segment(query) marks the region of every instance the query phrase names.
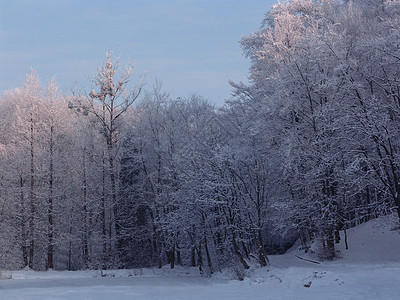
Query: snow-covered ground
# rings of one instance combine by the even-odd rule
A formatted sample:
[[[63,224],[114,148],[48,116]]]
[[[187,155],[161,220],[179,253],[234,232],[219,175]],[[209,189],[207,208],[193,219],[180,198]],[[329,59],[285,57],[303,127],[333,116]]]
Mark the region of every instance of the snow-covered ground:
[[[208,299],[319,299],[400,299],[400,230],[391,230],[394,225],[393,218],[387,217],[363,224],[356,228],[348,230],[348,238],[349,250],[345,249],[343,241],[337,247],[343,258],[335,261],[316,264],[299,259],[296,255],[305,258],[312,258],[295,249],[284,255],[270,256],[271,266],[264,268],[253,268],[243,281],[227,279],[227,273],[217,274],[212,278],[203,278],[198,275],[196,269],[177,268],[173,270],[166,268],[160,270],[154,269],[109,271],[101,276],[100,271],[88,271],[66,272],[2,271],[2,277],[12,277],[12,280],[0,280],[0,299],[97,299]]]

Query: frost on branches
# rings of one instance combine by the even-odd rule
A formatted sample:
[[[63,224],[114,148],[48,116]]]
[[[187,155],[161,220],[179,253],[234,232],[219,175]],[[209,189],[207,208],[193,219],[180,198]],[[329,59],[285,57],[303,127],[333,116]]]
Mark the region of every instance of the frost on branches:
[[[225,268],[231,269],[240,279],[254,263],[263,266],[270,264],[268,254],[285,252],[299,237],[303,248],[320,260],[336,258],[335,246],[345,230],[378,216],[394,212],[400,217],[400,55],[400,1],[382,1],[294,0],[276,4],[266,15],[259,30],[241,40],[244,53],[251,61],[248,83],[232,83],[233,97],[221,108],[217,108],[197,94],[174,99],[157,84],[145,91],[142,82],[134,80],[131,66],[122,70],[109,52],[93,80],[91,91],[64,96],[52,80],[45,89],[34,72],[28,75],[26,84],[20,89],[7,92],[0,98],[0,267],[44,269],[94,269],[174,266],[179,265],[198,267],[200,273],[207,276]]]

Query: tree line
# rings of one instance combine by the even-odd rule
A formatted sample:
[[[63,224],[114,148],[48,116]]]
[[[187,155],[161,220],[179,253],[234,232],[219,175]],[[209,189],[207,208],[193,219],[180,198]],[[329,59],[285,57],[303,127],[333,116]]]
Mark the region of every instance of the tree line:
[[[400,2],[396,0],[377,1],[294,0],[277,4],[267,13],[260,29],[241,40],[244,53],[250,60],[249,83],[232,83],[232,96],[223,107],[216,107],[197,94],[175,100],[157,83],[147,91],[139,80],[133,89],[132,68],[122,69],[110,53],[92,81],[93,91],[67,95],[60,93],[54,79],[44,88],[34,71],[27,75],[26,83],[19,89],[5,92],[0,100],[0,267],[14,269],[27,267],[38,270],[53,269],[92,269],[156,267],[182,265],[199,267],[200,273],[209,275],[223,268],[248,269],[252,260],[265,267],[269,262],[267,254],[284,252],[299,237],[305,251],[312,251],[322,260],[336,257],[335,244],[339,238],[338,232],[380,215],[394,212],[400,217],[400,129],[399,46]]]

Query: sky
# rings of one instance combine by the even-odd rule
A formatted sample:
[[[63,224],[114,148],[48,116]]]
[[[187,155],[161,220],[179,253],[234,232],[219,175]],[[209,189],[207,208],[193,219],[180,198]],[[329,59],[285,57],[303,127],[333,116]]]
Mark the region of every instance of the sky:
[[[103,0],[0,0],[0,94],[7,90],[20,87],[24,83],[26,74],[33,68],[38,74],[44,85],[54,76],[61,90],[68,94],[76,85],[90,89],[90,80],[95,74],[98,67],[104,63],[107,51],[112,51],[113,57],[119,58],[121,66],[133,64],[134,72],[132,79],[132,87],[145,75],[146,89],[151,89],[156,79],[161,81],[163,88],[174,98],[197,94],[218,105],[229,99],[232,90],[228,83],[229,80],[246,82],[250,61],[243,56],[241,47],[239,42],[242,36],[251,34],[259,29],[265,14],[278,0]]]

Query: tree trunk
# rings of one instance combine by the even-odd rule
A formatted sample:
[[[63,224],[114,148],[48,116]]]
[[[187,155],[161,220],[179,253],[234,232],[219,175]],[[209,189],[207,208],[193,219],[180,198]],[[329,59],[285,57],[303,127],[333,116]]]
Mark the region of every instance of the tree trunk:
[[[235,233],[233,229],[231,229],[232,235],[232,243],[234,252],[239,259],[241,263],[245,269],[249,269],[249,265],[247,263],[244,259],[242,255],[239,250],[239,248],[236,241],[236,237]]]
[[[177,263],[181,266],[183,265],[182,261],[181,252],[182,251],[178,250],[176,252]]]
[[[152,223],[153,231],[153,236],[154,236],[153,240],[153,244],[156,250],[157,256],[157,258],[158,268],[162,268],[161,250],[161,246],[160,235],[158,231],[155,221],[156,216],[154,215],[158,213],[156,211],[154,214],[153,210],[150,210],[150,215]]]
[[[53,139],[54,127],[55,126],[51,125],[50,130],[50,158],[49,156],[50,161],[49,168],[49,190],[48,213],[48,242],[47,265],[47,269],[54,269],[53,256],[54,249],[53,246],[53,232],[54,228],[53,221],[53,204],[54,186],[53,188],[54,182],[54,177],[53,154]]]
[[[170,268],[173,269],[174,269],[175,265],[175,245],[172,250],[169,251],[169,252]]]
[[[69,242],[68,259],[68,270],[71,271],[72,269],[72,238],[71,240],[72,232],[72,226],[70,226],[69,229],[69,237],[70,241]]]
[[[84,149],[83,158],[83,210],[83,242],[83,261],[84,269],[88,268],[89,252],[88,245],[89,243],[88,238],[89,240],[88,233],[88,213],[87,192],[87,188],[86,167],[86,154]]]
[[[194,267],[196,266],[196,261],[195,250],[195,246],[193,246],[191,250],[191,266]]]
[[[23,179],[21,175],[20,176],[20,191],[21,211],[21,240],[22,251],[23,261],[24,267],[28,266],[28,255],[26,243],[27,241],[26,233],[25,214],[25,203],[23,188]]]
[[[259,259],[261,266],[266,266],[270,263],[268,258],[265,252],[262,239],[262,235],[261,228],[258,228],[257,231],[257,244],[258,249]]]
[[[326,247],[327,245],[326,252],[326,258],[330,260],[332,260],[335,256],[335,251],[334,234],[330,231],[326,239]]]
[[[395,201],[396,209],[399,221],[400,223],[400,193],[399,195],[400,191],[396,192],[398,193],[397,198],[396,196],[394,203]]]
[[[207,261],[207,262],[209,269],[210,274],[213,274],[213,269],[211,257],[209,251],[207,238],[206,219],[204,213],[201,214],[202,218],[202,222],[204,238],[204,244],[206,253]]]
[[[118,255],[119,255],[121,251],[120,232],[121,230],[119,222],[118,207],[117,199],[116,182],[113,153],[113,146],[112,142],[109,142],[108,146],[109,174],[111,185],[111,193],[112,199],[113,213],[114,217],[113,220],[115,233],[116,243],[116,247]]]
[[[103,149],[102,158],[102,183],[101,204],[101,215],[102,231],[103,261],[103,268],[106,268],[106,264],[108,260],[107,257],[107,245],[106,224],[106,215],[105,196],[106,192],[105,181],[105,156],[104,151]]]
[[[30,218],[29,225],[30,235],[30,239],[29,248],[30,246],[29,255],[29,263],[28,261],[29,268],[33,269],[34,247],[34,228],[35,200],[35,196],[34,192],[35,186],[35,177],[34,154],[34,132],[33,115],[32,111],[30,117]]]
[[[201,250],[202,246],[202,244],[200,240],[198,247],[196,247],[197,252],[198,256],[198,262],[199,270],[200,274],[203,274],[203,264],[202,249]]]
[[[208,247],[207,237],[206,236],[206,232],[204,235],[204,244],[206,253],[207,261],[208,266],[210,274],[213,274],[213,267],[211,258]]]
[[[258,249],[259,259],[261,266],[265,266],[269,264],[269,260],[264,250],[264,244],[262,238],[262,211],[263,203],[262,199],[264,199],[264,195],[261,195],[261,191],[259,187],[257,190],[257,231],[256,235],[257,235],[256,239],[257,243],[256,244]]]

